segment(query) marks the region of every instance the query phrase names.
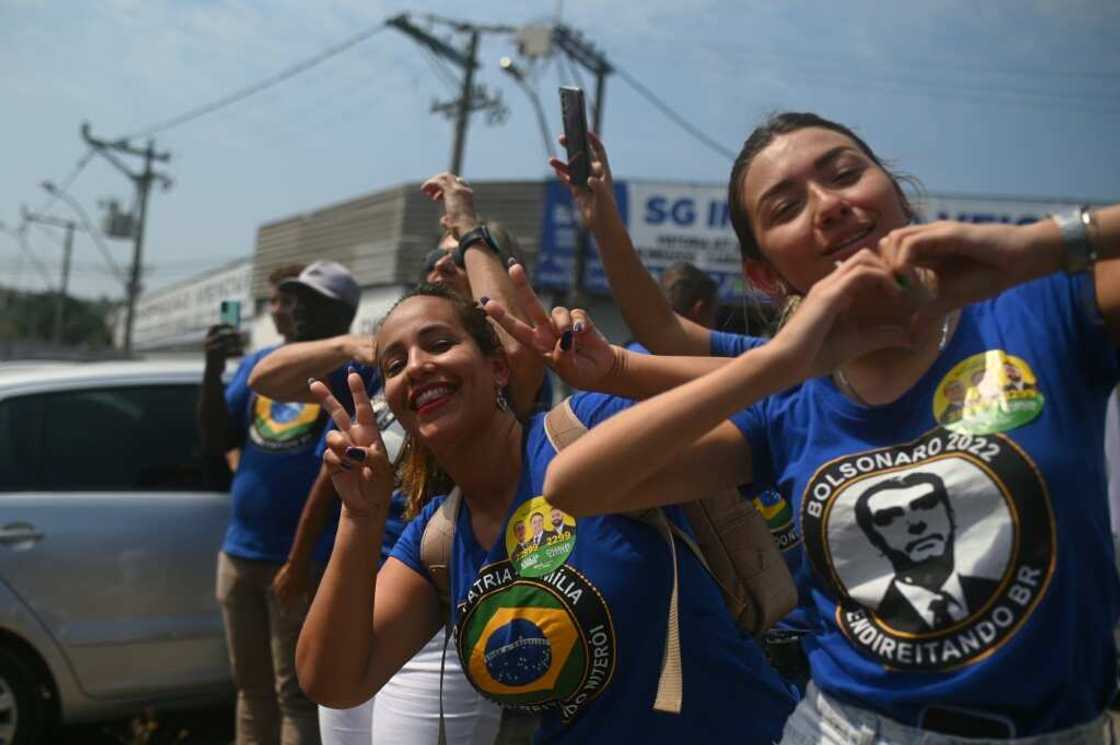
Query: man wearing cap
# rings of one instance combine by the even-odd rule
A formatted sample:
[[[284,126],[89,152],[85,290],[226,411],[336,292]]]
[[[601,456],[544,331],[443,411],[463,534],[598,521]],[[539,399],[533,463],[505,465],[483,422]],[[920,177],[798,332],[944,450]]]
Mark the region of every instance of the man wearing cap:
[[[310,600],[309,595],[282,603],[270,589],[275,575],[288,558],[302,508],[321,464],[314,454],[328,418],[316,403],[276,401],[253,392],[247,384],[254,366],[277,347],[264,348],[244,359],[222,395],[221,377],[229,345],[208,343],[228,332],[212,329],[208,337],[207,364],[200,404],[200,426],[204,445],[210,453],[241,447],[241,457],[232,481],[232,516],[219,557],[216,595],[221,605],[237,699],[236,744],[304,745],[320,743],[316,707],[303,693],[295,676],[294,649]],[[335,262],[318,261],[299,271],[297,276],[272,276],[273,291],[270,303],[274,322],[285,343],[316,340],[345,333],[354,319],[361,291],[350,272]],[[325,561],[330,542],[320,542],[312,558]]]

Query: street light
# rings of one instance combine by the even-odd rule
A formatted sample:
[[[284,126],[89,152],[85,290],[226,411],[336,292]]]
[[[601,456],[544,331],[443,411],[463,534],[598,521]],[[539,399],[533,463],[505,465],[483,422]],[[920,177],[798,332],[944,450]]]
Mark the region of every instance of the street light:
[[[529,98],[534,108],[547,154],[549,158],[555,157],[551,137],[544,112],[539,98],[534,88],[528,84],[522,71],[509,56],[503,56],[499,62],[499,67],[516,81]]]

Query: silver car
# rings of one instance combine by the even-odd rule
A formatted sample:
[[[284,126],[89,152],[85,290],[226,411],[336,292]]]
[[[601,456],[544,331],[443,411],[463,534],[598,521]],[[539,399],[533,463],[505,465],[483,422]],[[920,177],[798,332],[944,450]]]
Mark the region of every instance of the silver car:
[[[220,610],[214,595],[216,559],[231,509],[220,466],[202,457],[196,427],[196,408],[203,366],[176,362],[128,362],[0,367],[0,744],[37,743],[56,722],[86,721],[133,714],[148,705],[179,706],[233,699]]]

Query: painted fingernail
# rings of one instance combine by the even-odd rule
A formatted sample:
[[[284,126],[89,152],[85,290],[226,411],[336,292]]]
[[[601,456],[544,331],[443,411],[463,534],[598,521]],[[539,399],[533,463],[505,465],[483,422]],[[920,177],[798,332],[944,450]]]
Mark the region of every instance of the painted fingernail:
[[[488,296],[480,296],[479,301],[480,305],[485,306],[490,300]]]
[[[345,452],[346,457],[357,462],[364,462],[366,456],[366,452],[364,449],[356,447],[348,447]]]
[[[347,366],[347,370],[348,374],[357,372],[357,370],[354,364],[350,362]]]
[[[582,333],[584,327],[582,322],[576,321],[573,326],[573,331],[577,334]]]
[[[570,328],[562,334],[560,341],[560,348],[565,351],[569,350],[572,345],[573,332]]]
[[[507,260],[507,266],[512,267],[520,263],[516,257],[511,256]]]
[[[316,382],[317,382],[317,379],[313,377],[309,377],[307,380],[307,383],[309,387]]]

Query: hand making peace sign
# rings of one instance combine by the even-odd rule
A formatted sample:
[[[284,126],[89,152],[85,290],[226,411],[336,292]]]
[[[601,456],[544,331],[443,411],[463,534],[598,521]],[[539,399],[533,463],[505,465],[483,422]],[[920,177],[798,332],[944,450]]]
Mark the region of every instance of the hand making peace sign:
[[[355,404],[355,413],[352,419],[322,381],[312,381],[309,386],[312,393],[332,418],[337,428],[329,432],[326,439],[327,448],[323,460],[346,510],[354,517],[363,518],[386,512],[394,486],[394,471],[381,438],[371,403],[361,376],[351,371],[346,378]]]
[[[616,362],[615,350],[597,330],[585,310],[554,307],[550,316],[546,314],[540,300],[532,288],[523,267],[515,262],[508,268],[518,303],[527,318],[528,324],[512,316],[500,302],[491,299],[484,306],[485,312],[517,341],[538,353],[548,365],[570,385],[577,388],[594,390],[614,369]]]

